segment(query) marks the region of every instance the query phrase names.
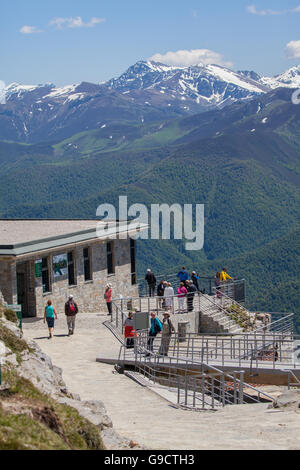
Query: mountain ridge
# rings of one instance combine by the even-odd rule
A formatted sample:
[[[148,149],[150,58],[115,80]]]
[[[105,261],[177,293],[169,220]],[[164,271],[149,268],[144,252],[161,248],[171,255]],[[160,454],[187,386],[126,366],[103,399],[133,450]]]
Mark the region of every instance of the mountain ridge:
[[[34,143],[45,141],[59,141],[83,130],[100,128],[114,121],[134,121],[141,124],[171,119],[227,107],[235,103],[250,101],[279,87],[287,89],[300,86],[300,66],[293,67],[284,73],[273,78],[262,77],[253,71],[234,71],[218,65],[201,65],[190,67],[175,67],[148,61],[139,61],[128,69],[119,77],[100,84],[84,82],[59,88],[50,83],[38,86],[11,84],[5,88],[6,102],[0,106],[0,140]]]

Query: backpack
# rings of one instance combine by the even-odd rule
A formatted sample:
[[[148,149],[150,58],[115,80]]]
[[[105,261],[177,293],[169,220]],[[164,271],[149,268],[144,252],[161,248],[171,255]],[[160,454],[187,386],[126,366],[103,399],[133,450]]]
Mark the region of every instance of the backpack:
[[[74,304],[72,303],[70,303],[69,306],[69,312],[70,314],[74,314],[76,313],[76,309]]]

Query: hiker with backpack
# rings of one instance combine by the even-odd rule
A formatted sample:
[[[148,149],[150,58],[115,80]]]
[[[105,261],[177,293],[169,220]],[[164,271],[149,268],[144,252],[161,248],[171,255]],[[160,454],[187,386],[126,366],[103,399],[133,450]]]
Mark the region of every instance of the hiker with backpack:
[[[74,300],[73,295],[69,295],[68,301],[65,304],[65,312],[67,320],[68,332],[68,336],[74,335],[76,313],[77,315],[78,311],[78,307]]]
[[[153,343],[155,338],[162,330],[162,324],[161,322],[154,312],[151,312],[150,328],[149,332],[148,343],[148,350],[152,352],[153,352]],[[149,353],[146,355],[148,356],[151,354]]]

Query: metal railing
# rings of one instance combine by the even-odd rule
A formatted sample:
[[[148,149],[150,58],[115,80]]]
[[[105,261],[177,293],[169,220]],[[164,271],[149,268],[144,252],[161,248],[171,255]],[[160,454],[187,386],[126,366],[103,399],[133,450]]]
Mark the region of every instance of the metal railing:
[[[157,313],[162,312],[167,310],[170,314],[188,313],[190,311],[195,311],[199,312],[201,307],[201,296],[203,295],[196,291],[195,293],[188,293],[183,297],[179,294],[171,296],[137,297],[133,297],[114,299],[112,301],[116,308],[121,311],[125,311],[148,312],[153,311]],[[182,307],[180,305],[180,298],[183,298]]]
[[[120,329],[123,334],[123,324],[129,311],[138,312],[154,312],[158,314],[167,311],[172,315],[195,312],[207,315],[221,327],[225,330],[234,329],[241,333],[242,331],[238,324],[231,319],[225,307],[231,303],[231,299],[225,300],[222,306],[218,304],[215,298],[197,292],[193,294],[189,293],[183,297],[176,295],[169,297],[135,297],[115,299],[112,302],[113,312],[110,320],[115,324],[115,327]]]
[[[230,296],[240,302],[244,302],[246,297],[245,286],[245,279],[238,280],[234,279],[233,280],[222,283],[224,287],[224,292],[228,292]],[[215,286],[214,277],[198,276],[198,283],[199,291],[208,295],[215,295]],[[157,290],[157,285],[163,280],[171,283],[173,287],[179,287],[180,280],[175,273],[170,274],[160,274],[156,276],[157,281],[156,288]],[[140,296],[149,296],[149,287],[147,281],[143,278],[139,278],[137,281]]]
[[[282,371],[287,373],[288,377],[288,390],[292,389],[293,388],[297,388],[297,390],[300,386],[300,382],[298,378],[294,373],[292,370],[282,370]]]
[[[251,312],[231,297],[228,292],[226,293],[224,286],[222,286],[214,298],[215,300],[215,304],[223,308],[223,312],[226,314],[242,328],[244,332],[254,331],[263,333],[272,331],[278,333],[288,334],[293,334],[294,327],[293,324],[294,314],[290,312],[290,314],[270,312],[269,313],[263,312]]]
[[[252,369],[256,368],[281,369],[284,367],[293,368],[300,368],[300,363],[295,361],[294,354],[295,347],[294,342],[295,338],[288,337],[279,333],[260,334],[254,333],[241,335],[219,334],[210,336],[191,333],[186,333],[184,336],[179,333],[172,334],[170,341],[168,352],[168,356],[174,358],[185,358],[193,362],[198,361],[220,367],[246,367]],[[159,335],[153,340],[153,354],[160,354],[161,336]],[[139,342],[143,344],[143,349],[147,348],[148,332],[138,332],[139,338]]]
[[[196,358],[192,358],[182,357],[179,353],[175,356],[161,356],[154,352],[149,350],[148,336],[147,332],[140,332],[135,339],[134,349],[128,350],[125,346],[121,346],[119,360],[122,358],[124,362],[128,359],[134,360],[135,372],[144,379],[148,381],[148,385],[153,385],[164,388],[177,397],[177,405],[183,407],[195,409],[214,409],[231,404],[258,403],[262,400],[272,401],[273,397],[248,384],[244,383],[244,371],[234,371],[230,373],[225,372]],[[200,366],[200,372],[193,370],[194,365]]]
[[[123,325],[129,311],[150,313],[152,311],[158,314],[167,311],[172,315],[184,313],[198,312],[206,315],[218,325],[215,332],[219,332],[221,328],[225,332],[240,334],[256,331],[258,333],[266,333],[273,332],[292,336],[293,332],[294,314],[276,313],[260,313],[250,312],[223,292],[221,298],[205,295],[198,292],[193,294],[189,293],[180,300],[180,295],[176,295],[169,297],[134,297],[115,299],[112,302],[112,310],[111,321],[122,334],[124,329]],[[178,305],[183,301],[183,306]]]

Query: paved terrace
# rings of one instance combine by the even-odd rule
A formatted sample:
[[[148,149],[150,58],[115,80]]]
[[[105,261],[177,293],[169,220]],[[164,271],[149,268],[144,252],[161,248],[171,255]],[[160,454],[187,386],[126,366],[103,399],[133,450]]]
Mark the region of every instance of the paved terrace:
[[[67,330],[64,315],[60,315],[55,327],[55,334],[52,340],[47,339],[48,330],[41,320],[32,319],[24,320],[24,333],[26,338],[35,340],[44,352],[52,358],[54,364],[63,369],[63,377],[68,387],[72,392],[80,394],[82,399],[94,399],[103,401],[112,420],[116,431],[150,448],[159,450],[164,449],[272,449],[276,450],[291,449],[300,449],[300,422],[298,413],[291,411],[283,412],[273,409],[269,409],[267,404],[228,406],[216,412],[193,412],[175,408],[163,398],[156,395],[150,389],[142,387],[124,375],[116,374],[112,365],[96,362],[96,356],[118,356],[120,344],[103,324],[108,316],[104,314],[86,314],[80,313],[77,318],[75,335],[71,337],[66,336]],[[277,387],[265,387],[265,391],[275,396],[283,391]]]

